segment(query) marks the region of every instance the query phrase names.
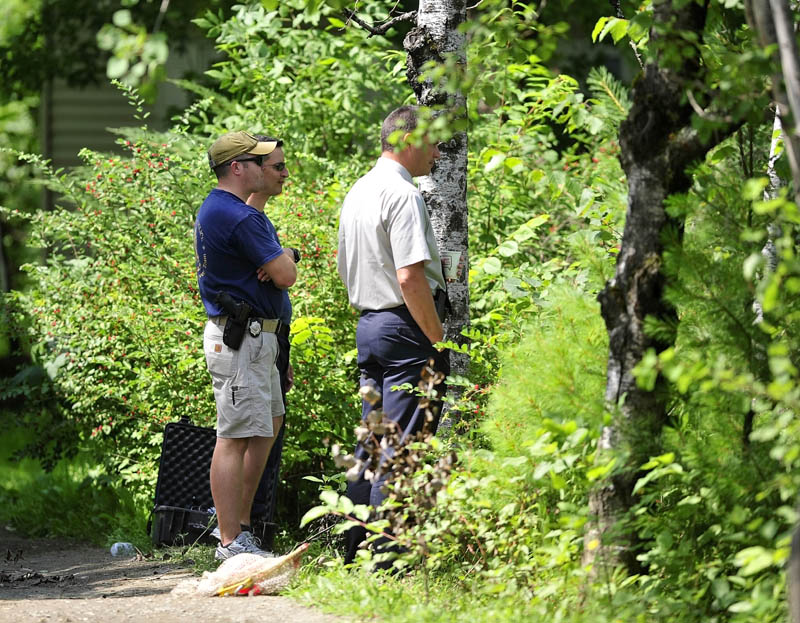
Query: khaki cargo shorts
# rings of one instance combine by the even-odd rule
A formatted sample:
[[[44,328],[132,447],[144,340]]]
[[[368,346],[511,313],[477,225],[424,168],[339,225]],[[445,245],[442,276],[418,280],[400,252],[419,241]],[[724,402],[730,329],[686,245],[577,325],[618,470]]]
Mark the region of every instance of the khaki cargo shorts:
[[[280,379],[276,364],[278,349],[277,336],[273,333],[262,332],[256,338],[246,332],[239,350],[232,350],[222,342],[223,327],[210,319],[206,324],[204,334],[204,351],[209,372],[212,378],[214,395],[217,408],[217,436],[224,438],[274,437],[272,417],[283,416],[284,409],[280,387]]]

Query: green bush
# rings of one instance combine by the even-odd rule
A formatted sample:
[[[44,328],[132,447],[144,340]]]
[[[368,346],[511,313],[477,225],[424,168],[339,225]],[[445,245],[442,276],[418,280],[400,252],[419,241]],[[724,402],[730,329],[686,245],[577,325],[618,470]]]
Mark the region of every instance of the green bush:
[[[85,167],[70,173],[50,173],[49,184],[60,194],[59,208],[30,215],[31,243],[43,251],[44,261],[26,266],[31,288],[14,294],[8,305],[14,332],[26,339],[36,364],[45,371],[41,387],[6,383],[5,396],[20,394],[29,398],[28,408],[19,414],[18,423],[38,432],[31,453],[54,462],[60,453],[86,450],[145,504],[151,499],[164,424],[184,416],[203,426],[215,423],[215,407],[200,341],[205,315],[197,290],[192,238],[193,216],[214,182],[204,155],[209,140],[178,130],[162,134],[135,128],[124,132],[125,157],[82,151]],[[301,249],[300,279],[291,292],[295,307],[292,341],[296,380],[289,398],[288,432],[282,469],[287,478],[330,470],[322,439],[352,442],[351,423],[359,417],[355,394],[357,379],[351,355],[355,320],[335,268],[337,203],[350,180],[339,181],[325,172],[354,173],[312,156],[295,152],[287,145],[293,178],[285,196],[266,206],[284,244]],[[294,487],[290,499],[303,510]],[[9,217],[25,218],[20,212],[9,212]]]
[[[499,381],[492,390],[488,410],[491,414],[483,427],[496,453],[504,456],[519,456],[545,421],[565,422],[574,420],[583,426],[596,427],[603,422],[605,377],[604,373],[608,339],[599,311],[599,304],[575,289],[559,286],[549,290],[550,297],[542,302],[535,320],[525,326],[525,336],[520,343],[502,355]]]

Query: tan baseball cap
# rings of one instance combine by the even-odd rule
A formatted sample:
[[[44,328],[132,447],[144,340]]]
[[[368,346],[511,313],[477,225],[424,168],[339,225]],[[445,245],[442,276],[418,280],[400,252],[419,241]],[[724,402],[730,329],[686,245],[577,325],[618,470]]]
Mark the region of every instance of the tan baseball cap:
[[[226,133],[215,141],[208,151],[209,164],[212,169],[245,154],[256,156],[271,154],[278,145],[278,141],[261,142],[248,132],[242,131]]]

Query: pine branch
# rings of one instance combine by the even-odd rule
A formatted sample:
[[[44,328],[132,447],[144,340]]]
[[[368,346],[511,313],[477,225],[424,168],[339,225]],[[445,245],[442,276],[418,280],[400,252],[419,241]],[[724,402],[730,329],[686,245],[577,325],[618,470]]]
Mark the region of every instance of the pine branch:
[[[628,98],[621,95],[624,91],[621,86],[606,69],[602,68],[592,68],[588,77],[587,82],[591,88],[606,94],[613,104],[622,115],[626,115],[630,106],[621,101]]]

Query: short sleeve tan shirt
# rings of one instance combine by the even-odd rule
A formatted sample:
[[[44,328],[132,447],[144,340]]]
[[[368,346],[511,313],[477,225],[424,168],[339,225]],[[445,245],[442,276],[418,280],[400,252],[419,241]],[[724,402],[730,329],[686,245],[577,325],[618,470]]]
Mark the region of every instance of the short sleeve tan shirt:
[[[397,162],[381,157],[370,171],[357,181],[345,197],[340,217],[338,255],[338,271],[347,289],[351,305],[360,310],[377,310],[400,306],[404,303],[396,274],[397,269],[424,261],[425,275],[432,292],[445,287],[440,257],[426,205],[409,172]]]

